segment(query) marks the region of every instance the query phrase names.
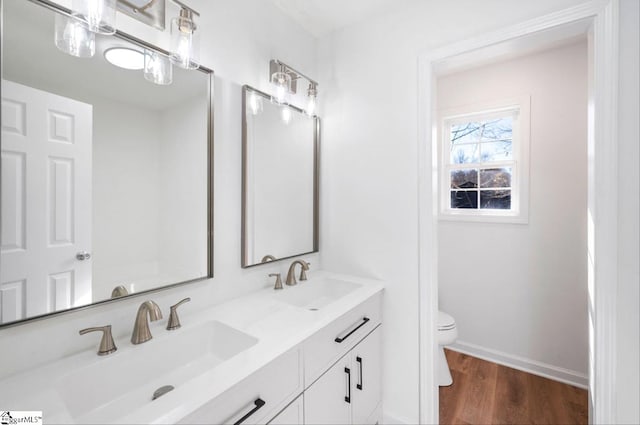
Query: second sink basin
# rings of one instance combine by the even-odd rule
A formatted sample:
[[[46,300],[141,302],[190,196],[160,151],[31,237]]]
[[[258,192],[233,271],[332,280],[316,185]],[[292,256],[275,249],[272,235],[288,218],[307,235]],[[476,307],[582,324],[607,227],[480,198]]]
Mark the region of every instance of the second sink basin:
[[[72,418],[78,423],[104,423],[117,421],[121,417],[149,403],[157,402],[152,400],[153,392],[164,385],[171,385],[176,389],[189,380],[213,368],[257,343],[258,339],[218,321],[210,321],[195,327],[171,332],[140,345],[123,347],[114,354],[99,358],[63,377],[59,383],[60,393]]]
[[[347,281],[327,278],[299,282],[297,286],[288,287],[284,290],[276,294],[277,298],[286,303],[313,311],[321,309],[343,297],[359,288],[361,285]]]

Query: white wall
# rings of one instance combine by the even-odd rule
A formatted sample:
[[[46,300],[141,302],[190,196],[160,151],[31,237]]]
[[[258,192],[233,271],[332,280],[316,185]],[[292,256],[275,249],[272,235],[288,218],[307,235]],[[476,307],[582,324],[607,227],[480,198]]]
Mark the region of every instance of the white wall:
[[[96,348],[96,338],[78,336],[78,330],[90,326],[112,324],[115,337],[130,337],[137,308],[142,301],[153,298],[166,313],[170,305],[187,296],[192,297],[192,302],[182,307],[182,321],[187,320],[191,312],[272,284],[266,274],[276,272],[284,273],[289,264],[280,262],[246,270],[240,269],[241,149],[241,84],[249,84],[262,90],[268,90],[269,60],[275,57],[310,75],[315,75],[315,39],[291,21],[269,2],[261,0],[217,1],[193,0],[188,3],[201,13],[200,23],[203,30],[201,41],[203,66],[216,70],[214,104],[215,111],[214,208],[214,278],[210,280],[64,315],[0,330],[2,343],[12,347],[11,353],[4,349],[1,355],[0,378],[80,350]],[[134,36],[147,40],[162,38],[161,47],[168,49],[167,38],[157,36],[163,33],[129,20],[118,14],[118,25]],[[315,254],[303,257],[313,264],[310,274],[321,267],[319,256]],[[154,323],[151,331],[163,332],[162,324]],[[47,350],[42,350],[42,341],[47,341]],[[70,2],[60,1],[68,6]]]
[[[618,105],[619,119],[618,132],[619,136],[618,167],[619,178],[618,207],[619,232],[618,237],[619,272],[618,279],[617,326],[616,403],[617,424],[640,424],[640,368],[639,364],[640,354],[640,222],[639,192],[640,176],[638,162],[640,158],[640,133],[638,116],[640,118],[640,3],[636,0],[620,0],[620,93]]]
[[[517,357],[547,365],[552,374],[559,368],[575,372],[575,383],[585,385],[588,365],[586,236],[587,178],[587,39],[578,43],[438,78],[438,109],[443,110],[526,95],[531,96],[530,167],[529,219],[527,224],[507,224],[440,221],[438,226],[439,258],[439,308],[456,318],[459,333],[458,344],[460,349],[491,356],[490,351],[496,351],[513,360]],[[553,376],[564,379],[571,378],[561,373]]]
[[[385,341],[384,348],[384,407],[387,421],[419,422],[418,307],[417,127],[417,57],[423,51],[581,3],[577,0],[518,2],[506,0],[460,0],[447,2],[415,2],[411,7],[343,29],[320,39],[318,61],[322,115],[321,247],[323,265],[328,269],[380,278],[387,281],[384,302]]]

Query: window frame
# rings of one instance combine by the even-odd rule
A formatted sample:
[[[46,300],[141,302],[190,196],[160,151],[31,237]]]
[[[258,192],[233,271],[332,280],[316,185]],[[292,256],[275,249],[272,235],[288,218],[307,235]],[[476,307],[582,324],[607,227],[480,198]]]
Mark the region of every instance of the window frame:
[[[530,95],[488,103],[475,104],[440,111],[439,116],[440,143],[438,143],[439,152],[440,184],[439,220],[482,222],[528,224],[529,193],[529,170],[530,108]],[[451,163],[451,147],[450,126],[464,122],[485,120],[513,115],[512,142],[512,159],[508,160],[455,164]],[[508,168],[512,167],[511,182],[511,209],[507,210],[475,208],[451,208],[450,172],[457,169],[467,170],[474,169]],[[480,196],[481,189],[478,184],[478,196]]]

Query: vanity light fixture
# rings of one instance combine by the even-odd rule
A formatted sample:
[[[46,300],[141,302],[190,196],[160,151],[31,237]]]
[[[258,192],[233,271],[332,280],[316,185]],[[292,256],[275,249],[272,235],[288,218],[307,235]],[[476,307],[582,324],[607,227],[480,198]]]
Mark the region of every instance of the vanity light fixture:
[[[278,60],[270,60],[270,79],[273,91],[272,101],[277,104],[288,104],[289,94],[296,94],[298,79],[306,80],[309,84],[307,92],[307,97],[306,104],[304,109],[307,114],[311,116],[315,116],[317,112],[318,83],[282,62]]]
[[[56,15],[55,36],[55,44],[61,51],[77,57],[92,57],[95,53],[95,33],[110,35],[116,33],[116,9],[148,25],[160,30],[164,30],[166,0],[72,0],[71,17],[63,14]],[[172,84],[173,74],[172,63],[189,70],[200,68],[199,45],[200,31],[195,21],[195,16],[201,16],[198,12],[178,0],[170,0],[180,7],[179,16],[171,20],[171,52],[168,57],[161,53],[144,50],[145,54],[136,50],[124,48],[113,48],[105,50],[104,57],[112,64],[126,69],[137,70],[144,69],[144,77],[149,81],[162,85]]]
[[[144,75],[145,79],[156,84],[163,85],[168,85],[172,83],[173,73],[173,67],[169,58],[163,54],[156,51],[145,50],[144,57]]]
[[[171,54],[170,56],[171,62],[185,69],[197,69],[199,66],[199,44],[200,32],[193,16],[200,16],[199,13],[177,0],[171,0],[175,3],[180,6],[179,16],[171,20]]]
[[[87,29],[92,32],[100,34],[110,35],[116,33],[116,6],[117,0],[73,0],[72,5],[72,16],[81,22],[85,24]]]
[[[114,47],[105,50],[104,55],[105,59],[110,63],[118,67],[130,70],[140,70],[144,68],[144,56],[142,52],[134,49],[123,47]]]
[[[72,56],[83,58],[89,58],[94,56],[95,52],[95,34],[87,29],[86,25],[74,18],[61,14],[56,14],[55,19],[55,44],[58,49]]]
[[[278,71],[271,73],[271,83],[274,93],[272,97],[272,101],[277,104],[285,104],[288,102],[289,94],[291,90],[291,77],[285,70],[284,65],[280,65]]]

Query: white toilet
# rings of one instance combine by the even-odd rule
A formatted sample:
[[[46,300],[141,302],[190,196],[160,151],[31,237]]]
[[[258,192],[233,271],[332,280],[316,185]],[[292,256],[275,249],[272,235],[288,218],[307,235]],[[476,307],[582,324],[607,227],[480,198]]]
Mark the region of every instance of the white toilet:
[[[439,311],[438,314],[438,343],[439,347],[438,352],[439,359],[438,360],[439,364],[438,377],[439,386],[450,386],[453,382],[450,370],[444,352],[444,346],[452,344],[457,339],[458,333],[455,320],[453,317],[446,313]]]

